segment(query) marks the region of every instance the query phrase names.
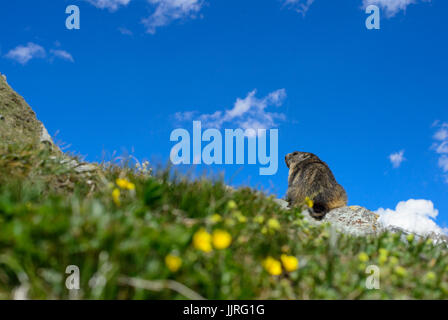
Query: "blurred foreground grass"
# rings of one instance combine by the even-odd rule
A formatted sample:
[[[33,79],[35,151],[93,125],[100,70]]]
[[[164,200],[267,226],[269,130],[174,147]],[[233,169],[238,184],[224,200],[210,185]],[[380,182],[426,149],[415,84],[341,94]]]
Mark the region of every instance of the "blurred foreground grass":
[[[45,150],[38,150],[25,146],[0,146],[0,298],[61,299],[72,297],[83,299],[184,299],[188,298],[229,299],[448,299],[448,257],[446,247],[434,245],[428,240],[417,241],[411,237],[403,242],[398,234],[384,234],[375,238],[355,238],[333,232],[329,225],[315,227],[304,220],[300,209],[284,211],[270,198],[248,188],[230,190],[222,181],[202,179],[193,181],[164,169],[151,175],[145,168],[132,168],[128,166],[103,165],[90,176],[78,173]],[[65,285],[68,265],[76,265],[80,271],[80,290],[70,294]],[[380,290],[366,289],[366,267],[375,264],[380,268]]]

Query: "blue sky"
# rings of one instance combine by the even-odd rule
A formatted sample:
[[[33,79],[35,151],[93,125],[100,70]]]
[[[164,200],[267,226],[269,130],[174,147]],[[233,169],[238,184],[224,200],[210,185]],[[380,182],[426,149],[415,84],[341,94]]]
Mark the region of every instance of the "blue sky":
[[[447,2],[442,0],[423,1],[395,0],[302,1],[298,0],[98,0],[42,1],[18,0],[0,2],[0,72],[6,75],[11,86],[25,97],[52,135],[57,134],[56,140],[70,145],[69,150],[85,156],[87,160],[95,161],[128,151],[140,159],[148,159],[154,163],[166,163],[174,143],[169,140],[171,131],[179,127],[192,131],[191,120],[232,109],[239,98],[253,106],[275,92],[285,92],[279,100],[223,123],[219,129],[257,122],[279,130],[279,170],[274,176],[259,176],[258,165],[197,166],[197,172],[225,172],[226,181],[234,185],[251,185],[283,197],[287,187],[287,169],[283,161],[284,154],[297,150],[313,152],[329,164],[337,179],[347,190],[350,204],[364,206],[370,209],[390,208],[390,212],[408,219],[434,218],[441,227],[448,227],[448,124],[448,83]],[[373,3],[381,8],[381,30],[366,30],[364,6]],[[67,30],[65,8],[72,4],[80,6],[81,30]],[[424,198],[424,202],[408,202],[396,209],[398,202]]]

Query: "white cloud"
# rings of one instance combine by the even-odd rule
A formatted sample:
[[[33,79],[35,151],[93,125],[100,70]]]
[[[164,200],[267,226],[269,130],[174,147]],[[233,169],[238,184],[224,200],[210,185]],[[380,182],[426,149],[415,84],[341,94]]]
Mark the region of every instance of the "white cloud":
[[[154,34],[157,28],[167,25],[173,21],[182,19],[195,18],[201,9],[204,3],[204,0],[148,0],[149,3],[155,6],[155,10],[152,15],[147,18],[143,19],[143,23],[146,28],[148,33]]]
[[[50,50],[50,53],[55,57],[72,62],[74,62],[74,59],[72,55],[68,52],[64,50]]]
[[[133,34],[134,33],[130,30],[126,28],[121,27],[117,29],[119,30],[118,31],[123,35],[125,35],[132,36]]]
[[[234,104],[233,108],[222,111],[216,111],[210,114],[197,114],[197,112],[191,111],[175,114],[175,118],[180,121],[185,121],[198,120],[202,122],[204,127],[210,127],[220,129],[224,124],[228,124],[232,126],[237,126],[242,129],[268,129],[277,125],[276,121],[286,119],[284,114],[265,111],[269,106],[280,107],[283,103],[286,97],[286,93],[285,89],[279,89],[260,99],[256,97],[256,90],[251,91],[244,99],[238,98]]]
[[[440,123],[440,121],[436,121],[433,126],[437,127],[437,130],[432,138],[435,140],[431,148],[438,154],[439,154],[438,165],[442,170],[445,174],[444,179],[448,184],[448,175],[445,173],[448,173],[448,123],[444,122]]]
[[[439,227],[434,220],[438,215],[438,210],[434,208],[433,202],[429,200],[419,200],[411,199],[407,201],[402,201],[397,204],[395,210],[379,208],[376,212],[380,216],[379,220],[384,226],[389,227],[395,226],[423,236],[433,232],[439,234],[446,234],[448,229]]]
[[[439,154],[447,154],[448,152],[448,138],[447,141],[443,141],[442,143],[437,146],[436,151]]]
[[[178,112],[174,115],[176,120],[181,121],[191,121],[194,117],[196,113],[195,111],[189,111],[187,112]]]
[[[107,9],[111,11],[116,11],[119,7],[123,6],[127,6],[130,2],[132,0],[86,0],[90,3],[96,7],[102,9]]]
[[[399,11],[405,11],[408,5],[423,1],[424,2],[429,2],[432,0],[377,0],[363,0],[363,4],[364,8],[368,6],[369,5],[376,5],[385,10],[386,14],[388,17],[392,17],[396,15]]]
[[[439,158],[438,163],[439,167],[443,168],[442,169],[445,173],[448,172],[448,156],[444,155],[443,155]]]
[[[8,52],[5,56],[6,58],[14,60],[24,65],[34,58],[43,58],[47,55],[45,49],[41,46],[34,43],[30,42],[26,45],[20,45],[13,49]]]
[[[300,13],[304,15],[309,9],[312,4],[313,4],[314,0],[283,0],[285,6],[289,7]]]
[[[26,45],[20,45],[13,49],[8,52],[5,56],[7,58],[18,62],[23,65],[27,64],[31,60],[37,58],[44,58],[47,56],[47,52],[45,48],[37,44],[31,42]],[[64,50],[58,49],[50,49],[50,58],[47,60],[51,61],[55,58],[62,59],[67,61],[74,62],[73,56],[68,52]],[[56,46],[60,45],[57,41]]]
[[[399,168],[402,162],[405,160],[404,155],[404,150],[401,150],[401,151],[394,153],[390,155],[389,154],[389,159],[391,162],[394,168]]]
[[[444,142],[448,141],[448,123],[446,122],[441,123],[439,120],[437,120],[433,123],[433,127],[438,127],[438,129],[434,135],[433,137],[435,140]]]

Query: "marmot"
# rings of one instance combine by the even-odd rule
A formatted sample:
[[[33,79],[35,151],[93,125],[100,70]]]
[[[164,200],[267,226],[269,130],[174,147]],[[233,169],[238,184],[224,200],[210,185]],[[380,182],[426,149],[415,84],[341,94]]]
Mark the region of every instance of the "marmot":
[[[318,220],[322,219],[330,210],[341,207],[346,206],[348,201],[346,193],[342,186],[338,184],[334,176],[326,163],[321,160],[315,155],[311,153],[296,151],[285,156],[285,160],[286,164],[289,169],[288,182],[288,187],[286,199],[291,207],[295,205],[303,205],[307,196],[314,202],[311,215]]]

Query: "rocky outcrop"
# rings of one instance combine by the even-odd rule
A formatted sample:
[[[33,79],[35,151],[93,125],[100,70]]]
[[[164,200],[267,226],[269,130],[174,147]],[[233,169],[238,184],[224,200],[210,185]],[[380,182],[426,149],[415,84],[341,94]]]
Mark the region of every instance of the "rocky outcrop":
[[[321,220],[317,220],[312,217],[306,209],[303,213],[306,220],[314,225],[318,225],[327,222],[331,224],[334,228],[340,232],[356,236],[362,236],[377,235],[385,231],[402,234],[401,235],[405,242],[407,236],[412,234],[416,240],[427,238],[432,239],[435,244],[448,244],[448,238],[446,235],[433,233],[425,235],[421,235],[395,226],[386,226],[379,222],[379,215],[367,209],[360,206],[347,206],[332,210]],[[289,209],[288,204],[286,201],[279,199],[274,200],[284,209]]]
[[[360,206],[345,206],[347,207],[338,208],[331,211],[325,216],[322,222],[329,222],[337,229],[344,233],[360,236],[361,235],[374,235],[383,230],[382,226],[378,222],[379,216],[373,212]]]
[[[329,223],[337,230],[343,233],[358,236],[363,236],[374,235],[385,230],[378,221],[379,216],[373,212],[360,206],[347,206],[345,207],[337,208],[328,212],[322,220],[315,220],[306,210],[305,215],[306,219],[315,224]]]
[[[48,133],[45,127],[37,118],[35,113],[25,100],[10,87],[6,80],[6,76],[0,74],[0,142],[8,144],[14,143],[23,144],[33,144],[37,145],[43,143],[49,145],[55,150],[59,150]]]
[[[91,172],[97,171],[98,167],[93,164],[78,161],[62,153],[58,147],[54,143],[43,123],[38,120],[35,113],[22,97],[13,90],[6,81],[6,76],[0,74],[0,144],[29,144],[37,146],[42,145],[48,145],[55,154],[54,158],[62,159],[61,163],[66,165],[78,173],[89,177]]]

